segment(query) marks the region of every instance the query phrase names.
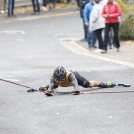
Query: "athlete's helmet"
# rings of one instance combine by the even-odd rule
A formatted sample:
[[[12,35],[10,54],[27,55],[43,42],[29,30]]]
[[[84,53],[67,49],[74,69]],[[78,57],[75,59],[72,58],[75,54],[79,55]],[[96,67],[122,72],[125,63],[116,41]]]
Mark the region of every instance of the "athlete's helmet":
[[[66,75],[66,71],[64,67],[60,66],[58,66],[54,71],[53,77],[58,81],[65,79]]]

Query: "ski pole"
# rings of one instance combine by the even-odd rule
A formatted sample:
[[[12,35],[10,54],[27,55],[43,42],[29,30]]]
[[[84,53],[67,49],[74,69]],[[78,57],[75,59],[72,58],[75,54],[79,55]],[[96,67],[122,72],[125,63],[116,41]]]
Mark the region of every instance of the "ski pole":
[[[31,89],[35,90],[33,91],[38,91],[38,90],[28,86],[24,85],[14,82],[8,80],[2,79],[0,79],[2,81],[3,81],[14,84],[20,86],[25,87]]]

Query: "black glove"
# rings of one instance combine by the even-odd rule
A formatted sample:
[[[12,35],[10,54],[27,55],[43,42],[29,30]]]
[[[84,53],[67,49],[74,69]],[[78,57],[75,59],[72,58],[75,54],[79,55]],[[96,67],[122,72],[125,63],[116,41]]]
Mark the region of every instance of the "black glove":
[[[80,93],[80,91],[78,90],[74,91],[73,90],[73,95],[79,95]]]
[[[46,90],[45,95],[49,96],[53,96],[54,95],[54,91],[53,94],[51,91],[47,91]]]

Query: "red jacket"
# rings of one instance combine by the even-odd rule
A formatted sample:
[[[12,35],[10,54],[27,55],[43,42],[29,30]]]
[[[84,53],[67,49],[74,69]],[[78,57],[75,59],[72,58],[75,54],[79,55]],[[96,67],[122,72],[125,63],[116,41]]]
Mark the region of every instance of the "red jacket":
[[[110,4],[107,2],[104,6],[103,8],[102,15],[105,19],[105,23],[115,23],[119,22],[119,18],[117,17],[121,16],[121,10],[118,4],[114,2],[113,2]],[[107,13],[108,14],[113,16],[112,17],[106,18]]]

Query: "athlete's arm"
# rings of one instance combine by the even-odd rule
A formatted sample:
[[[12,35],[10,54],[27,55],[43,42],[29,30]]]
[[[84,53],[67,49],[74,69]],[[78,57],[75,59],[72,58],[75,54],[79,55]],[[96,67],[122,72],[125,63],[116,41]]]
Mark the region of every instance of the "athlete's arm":
[[[53,77],[51,77],[49,86],[48,91],[54,92],[53,91],[55,85],[55,81]]]
[[[79,90],[78,83],[76,78],[74,74],[75,73],[71,73],[69,77],[68,78],[69,81],[72,82],[72,86],[74,87],[74,90]]]

